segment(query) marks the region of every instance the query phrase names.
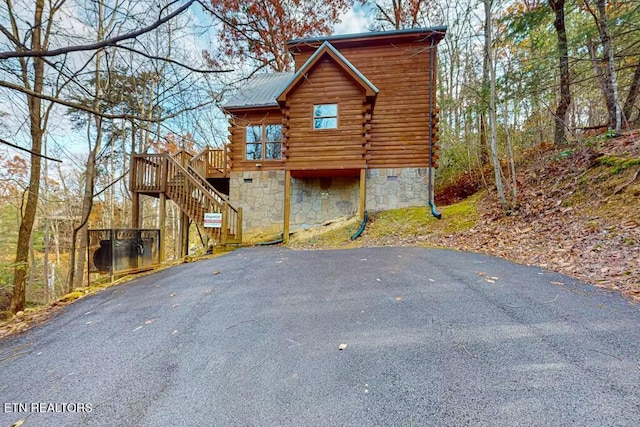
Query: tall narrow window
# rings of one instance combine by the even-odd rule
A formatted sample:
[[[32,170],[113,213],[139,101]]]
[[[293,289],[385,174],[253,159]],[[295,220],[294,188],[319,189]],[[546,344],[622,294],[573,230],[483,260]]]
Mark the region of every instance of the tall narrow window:
[[[254,125],[246,127],[246,160],[279,160],[282,156],[282,129],[280,124],[276,125]]]
[[[281,159],[282,131],[282,125],[265,125],[265,132],[266,136],[265,139],[266,143],[265,150],[265,159]]]
[[[246,129],[246,160],[258,160],[262,159],[262,128],[261,124],[256,126],[248,126]]]
[[[338,125],[338,104],[318,104],[313,107],[313,130],[332,129],[337,129]]]

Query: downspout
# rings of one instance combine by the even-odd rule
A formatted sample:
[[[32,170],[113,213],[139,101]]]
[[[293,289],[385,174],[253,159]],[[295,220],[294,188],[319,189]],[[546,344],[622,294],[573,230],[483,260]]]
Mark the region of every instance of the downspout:
[[[433,216],[438,219],[442,219],[442,214],[437,211],[434,201],[433,188],[433,98],[434,74],[434,49],[435,43],[432,37],[430,51],[430,70],[429,93],[429,161],[428,194],[429,205]]]
[[[281,238],[271,241],[263,242],[259,242],[254,245],[256,246],[270,246],[279,244],[283,243],[284,239],[284,234]]]
[[[364,230],[366,226],[368,219],[368,215],[366,209],[364,212],[364,217],[362,222],[359,228],[354,235],[352,235],[350,239],[353,240],[357,239],[362,233]]]

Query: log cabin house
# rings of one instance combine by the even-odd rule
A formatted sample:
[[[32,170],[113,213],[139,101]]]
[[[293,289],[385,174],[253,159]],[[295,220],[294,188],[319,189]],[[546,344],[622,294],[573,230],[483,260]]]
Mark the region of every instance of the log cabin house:
[[[256,74],[225,102],[224,110],[229,118],[230,143],[222,150],[210,150],[182,161],[182,170],[175,165],[164,171],[158,166],[151,173],[163,188],[145,192],[141,172],[136,172],[131,185],[143,194],[164,193],[180,205],[180,199],[195,206],[184,210],[192,219],[210,211],[223,212],[224,226],[216,240],[253,240],[257,236],[283,235],[286,241],[290,232],[337,218],[372,211],[424,205],[432,201],[431,175],[437,166],[437,126],[436,87],[437,45],[445,35],[446,27],[425,28],[310,38],[288,41],[288,48],[295,61],[295,73]],[[194,194],[193,190],[215,194],[204,208],[183,193]],[[178,185],[193,179],[187,175],[198,172],[191,190],[177,190]],[[148,163],[155,160],[138,158],[138,164],[149,172]]]

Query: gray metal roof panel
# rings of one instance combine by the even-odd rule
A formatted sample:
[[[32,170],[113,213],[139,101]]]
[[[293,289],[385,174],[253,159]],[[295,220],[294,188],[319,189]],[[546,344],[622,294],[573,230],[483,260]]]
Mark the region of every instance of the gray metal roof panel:
[[[282,72],[284,73],[269,73],[257,74],[252,77],[235,93],[225,102],[224,108],[229,109],[260,107],[278,106],[276,99],[279,94],[286,88],[291,80],[293,73]]]
[[[328,41],[330,42],[335,41],[373,37],[385,36],[404,35],[417,34],[415,35],[430,33],[443,33],[447,31],[447,26],[432,26],[434,27],[429,27],[405,29],[388,31],[378,31],[349,34],[344,34],[328,36],[322,36],[306,38],[294,39],[287,42],[287,45],[293,45],[303,43],[314,43]]]

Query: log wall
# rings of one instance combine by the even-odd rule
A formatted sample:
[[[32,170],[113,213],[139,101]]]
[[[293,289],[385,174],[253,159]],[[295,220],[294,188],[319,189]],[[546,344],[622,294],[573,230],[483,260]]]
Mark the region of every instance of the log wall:
[[[338,169],[359,169],[365,167],[365,151],[363,135],[363,103],[365,98],[363,89],[330,58],[326,56],[319,60],[305,78],[291,91],[283,110],[285,143],[286,169],[295,170]],[[313,129],[313,104],[338,104],[338,129]]]

